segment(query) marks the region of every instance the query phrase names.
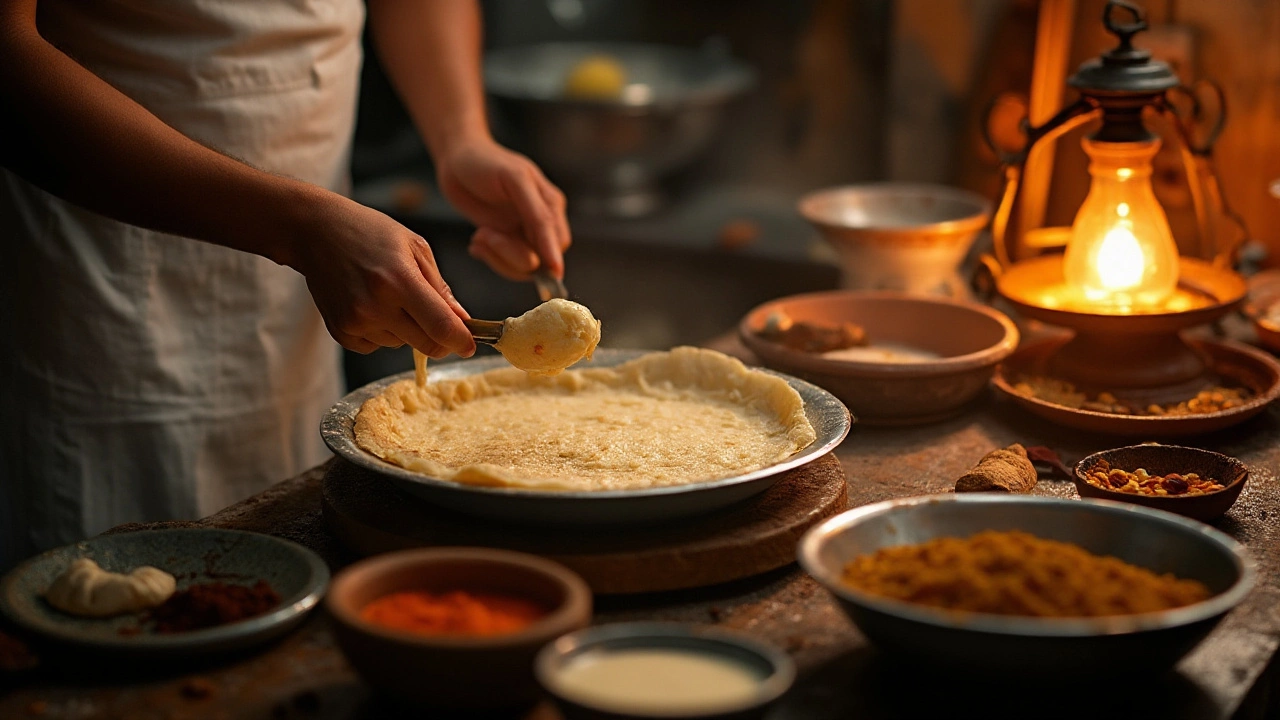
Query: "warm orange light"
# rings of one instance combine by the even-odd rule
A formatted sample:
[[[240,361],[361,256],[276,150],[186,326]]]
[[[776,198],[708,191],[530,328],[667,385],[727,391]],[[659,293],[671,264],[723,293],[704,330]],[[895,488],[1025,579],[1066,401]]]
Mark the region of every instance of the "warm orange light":
[[[1173,294],[1178,280],[1178,252],[1165,215],[1154,195],[1150,180],[1152,171],[1151,160],[1159,148],[1159,140],[1128,143],[1104,143],[1085,139],[1082,144],[1091,161],[1089,170],[1092,178],[1090,190],[1073,223],[1064,261],[1064,273],[1067,283],[1077,294],[1082,304],[1092,309],[1124,313],[1156,308]]]

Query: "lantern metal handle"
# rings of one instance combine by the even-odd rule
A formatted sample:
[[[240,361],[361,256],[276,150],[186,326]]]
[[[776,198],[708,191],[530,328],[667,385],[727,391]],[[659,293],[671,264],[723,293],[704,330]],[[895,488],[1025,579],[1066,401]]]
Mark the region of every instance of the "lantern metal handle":
[[[1233,265],[1240,249],[1250,237],[1244,219],[1231,209],[1221,189],[1214,166],[1212,150],[1225,125],[1226,101],[1222,88],[1212,81],[1201,80],[1191,86],[1181,85],[1170,90],[1154,107],[1168,119],[1180,142],[1180,151],[1197,223],[1200,256],[1211,258],[1215,265],[1226,267]],[[1202,90],[1211,93],[1218,111],[1198,140],[1196,136],[1196,125],[1205,120],[1206,108],[1201,99]],[[1183,112],[1171,99],[1181,97],[1188,101],[1189,108]]]
[[[992,115],[999,98],[988,104],[983,130],[984,141],[1002,163],[1003,186],[999,201],[991,219],[990,230],[992,237],[994,258],[982,258],[983,265],[997,275],[1002,268],[1007,267],[1018,259],[1016,243],[1010,243],[1008,236],[1008,227],[1013,208],[1021,187],[1023,166],[1031,150],[1037,143],[1049,141],[1095,118],[1100,111],[1099,107],[1087,97],[1081,97],[1076,102],[1060,111],[1041,126],[1031,127],[1025,114],[1019,123],[1027,139],[1022,147],[1016,150],[1008,151],[999,147],[994,138],[991,125]]]
[[[1140,7],[1123,0],[1108,0],[1103,12],[1103,24],[1109,32],[1119,38],[1121,44],[1117,50],[1122,52],[1132,50],[1132,37],[1138,33],[1148,29],[1148,24]],[[1128,11],[1134,18],[1133,22],[1121,24],[1114,19],[1113,12],[1118,9]]]

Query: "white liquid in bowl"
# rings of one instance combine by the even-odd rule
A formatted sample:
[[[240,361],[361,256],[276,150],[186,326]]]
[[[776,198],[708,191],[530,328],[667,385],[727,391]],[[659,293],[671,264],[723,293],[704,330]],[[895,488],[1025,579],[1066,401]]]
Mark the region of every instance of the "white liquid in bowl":
[[[825,352],[822,357],[833,360],[843,360],[886,363],[903,363],[926,362],[940,359],[940,354],[894,343],[878,343],[872,345],[847,348]]]
[[[555,685],[560,695],[581,705],[621,713],[694,714],[733,710],[751,706],[757,697],[763,678],[758,671],[736,660],[712,653],[674,648],[632,648],[588,653],[572,660],[557,673]]]

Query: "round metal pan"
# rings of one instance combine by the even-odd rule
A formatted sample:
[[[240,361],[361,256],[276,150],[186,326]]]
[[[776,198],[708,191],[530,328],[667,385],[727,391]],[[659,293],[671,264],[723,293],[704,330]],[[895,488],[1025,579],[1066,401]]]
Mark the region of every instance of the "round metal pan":
[[[785,379],[803,398],[806,415],[818,437],[810,446],[775,464],[735,476],[685,485],[632,490],[592,491],[558,491],[472,486],[416,473],[380,459],[357,445],[354,435],[355,418],[364,402],[394,382],[414,376],[412,372],[389,376],[354,391],[332,406],[321,421],[321,434],[332,451],[345,460],[386,477],[405,492],[450,509],[474,515],[520,523],[594,525],[654,523],[714,511],[767,490],[782,473],[811,462],[834,449],[846,436],[854,419],[839,400],[821,388],[785,374],[761,370]],[[431,367],[430,382],[460,378],[508,365],[502,357],[460,361]],[[644,355],[648,351],[598,350],[593,360],[574,367],[610,367]]]

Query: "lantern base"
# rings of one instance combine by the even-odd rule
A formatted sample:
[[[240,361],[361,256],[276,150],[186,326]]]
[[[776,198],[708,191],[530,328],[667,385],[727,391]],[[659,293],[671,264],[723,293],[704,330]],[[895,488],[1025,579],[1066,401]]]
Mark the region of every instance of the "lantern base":
[[[1105,312],[1099,309],[1081,309],[1078,296],[1063,280],[1061,256],[1046,256],[1015,264],[997,278],[997,291],[1024,316],[1074,331],[1074,337],[1047,359],[1046,370],[1053,376],[1093,390],[1160,389],[1191,383],[1206,375],[1210,364],[1202,352],[1181,339],[1180,331],[1219,319],[1242,301],[1248,289],[1244,280],[1230,269],[1192,258],[1181,258],[1179,285],[1174,295],[1161,307],[1138,313]]]
[[[1052,376],[1067,380],[1078,386],[1103,390],[1124,389],[1165,388],[1191,383],[1207,375],[1209,367],[1208,359],[1187,344],[1178,334],[1115,334],[1078,332],[1074,337],[1049,358],[1047,369]]]

